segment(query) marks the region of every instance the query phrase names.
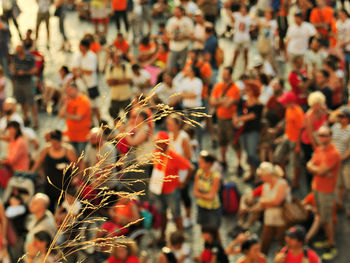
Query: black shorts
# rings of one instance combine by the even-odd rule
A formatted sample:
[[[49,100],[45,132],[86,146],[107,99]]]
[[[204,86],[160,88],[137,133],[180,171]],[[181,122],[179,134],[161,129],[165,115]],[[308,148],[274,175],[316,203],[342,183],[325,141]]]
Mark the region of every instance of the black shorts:
[[[278,16],[277,19],[278,27],[279,37],[283,39],[286,36],[288,27],[288,22],[287,17],[283,16]]]

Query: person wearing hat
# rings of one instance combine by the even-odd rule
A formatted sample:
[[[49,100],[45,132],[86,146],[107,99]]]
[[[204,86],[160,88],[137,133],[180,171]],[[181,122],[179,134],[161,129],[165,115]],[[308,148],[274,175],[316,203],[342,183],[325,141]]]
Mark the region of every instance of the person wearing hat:
[[[321,126],[317,132],[319,145],[315,150],[312,159],[307,164],[308,171],[313,174],[312,189],[314,193],[317,210],[320,219],[320,223],[323,227],[326,235],[327,240],[325,241],[315,243],[314,246],[318,248],[323,248],[327,251],[321,256],[325,260],[332,260],[337,255],[337,251],[335,245],[334,227],[332,217],[332,208],[335,201],[334,195],[335,193],[337,179],[341,163],[341,155],[335,146],[332,142],[332,130],[327,126]]]
[[[333,142],[336,147],[340,153],[342,162],[341,164],[340,171],[337,182],[338,196],[337,200],[339,209],[342,210],[344,209],[345,194],[347,192],[350,198],[350,124],[350,108],[344,106],[338,114],[338,119],[339,121],[332,126]],[[350,218],[350,210],[349,208],[346,215]]]
[[[284,134],[280,142],[277,146],[274,152],[274,161],[284,168],[288,157],[291,155],[290,161],[291,161],[293,169],[293,177],[294,179],[293,186],[297,186],[299,177],[300,167],[300,162],[299,158],[300,150],[300,132],[303,127],[304,123],[304,113],[301,107],[297,103],[297,98],[294,92],[286,92],[277,100],[286,108],[285,117],[278,125],[277,123],[277,129],[283,127],[285,124]]]
[[[303,21],[302,14],[299,10],[294,15],[294,19],[295,23],[291,24],[288,28],[286,36],[286,58],[291,60],[292,62],[294,57],[299,55],[301,56],[305,55],[309,45],[309,39],[316,35],[317,31],[313,25],[307,22]]]
[[[187,170],[188,174],[192,174],[193,170],[191,163],[184,157],[177,153],[169,147],[170,137],[168,133],[164,131],[159,131],[155,139],[156,149],[153,155],[153,169],[149,184],[150,199],[155,201],[157,207],[162,216],[161,225],[161,234],[157,244],[161,245],[165,245],[165,232],[167,224],[167,209],[170,208],[178,231],[182,231],[183,228],[180,205],[180,199],[181,197],[180,192],[181,184],[179,178],[179,172],[182,170]]]
[[[193,39],[193,49],[196,50],[204,50],[204,46],[206,38],[205,29],[205,20],[203,14],[201,10],[197,10],[194,15],[195,24],[193,32],[192,41]]]
[[[286,224],[282,212],[282,203],[291,199],[290,192],[290,188],[287,182],[283,177],[284,173],[280,166],[267,162],[262,162],[257,170],[257,173],[263,182],[263,187],[261,197],[259,200],[259,204],[264,211],[263,229],[261,239],[261,251],[267,255],[270,247],[275,237],[277,237],[279,244],[282,245],[285,231],[286,229]]]
[[[304,247],[304,242],[306,233],[305,228],[299,225],[297,225],[290,228],[286,231],[285,236],[286,246],[275,256],[274,263],[302,263],[306,262],[311,263],[319,263],[321,262],[317,254],[312,250],[308,248]]]
[[[266,257],[263,253],[260,252],[260,247],[259,240],[253,237],[244,241],[241,246],[241,251],[243,252],[244,256],[239,259],[238,259],[237,263],[248,263],[252,262],[261,263],[267,263],[268,261]]]

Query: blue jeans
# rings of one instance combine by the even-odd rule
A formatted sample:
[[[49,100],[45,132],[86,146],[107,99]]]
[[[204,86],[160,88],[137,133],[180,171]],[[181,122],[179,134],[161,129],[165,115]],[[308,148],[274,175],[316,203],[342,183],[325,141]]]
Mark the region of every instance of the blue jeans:
[[[243,132],[240,136],[240,143],[243,149],[247,152],[248,158],[248,164],[255,167],[259,167],[260,161],[257,154],[257,148],[259,141],[260,133],[257,131],[252,131],[250,132]]]
[[[78,157],[80,156],[83,151],[84,151],[86,147],[88,142],[70,142],[71,144],[74,148]]]

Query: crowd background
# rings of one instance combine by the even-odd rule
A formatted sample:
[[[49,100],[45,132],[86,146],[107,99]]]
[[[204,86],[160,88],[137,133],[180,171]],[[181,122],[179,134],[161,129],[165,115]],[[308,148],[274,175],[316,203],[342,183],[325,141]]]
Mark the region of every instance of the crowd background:
[[[76,1],[4,1],[1,25],[1,99],[3,116],[0,122],[2,133],[2,180],[5,209],[1,207],[2,248],[11,247],[8,251],[11,257],[27,252],[26,262],[41,262],[54,233],[70,208],[77,216],[82,204],[72,199],[79,187],[87,187],[80,175],[73,179],[73,188],[62,176],[64,168],[85,150],[85,156],[78,164],[80,170],[98,164],[113,174],[121,167],[113,167],[116,159],[130,149],[132,154],[127,156],[124,165],[130,164],[149,153],[153,138],[170,143],[160,144],[158,151],[168,153],[173,158],[162,160],[167,168],[163,170],[162,165],[145,166],[146,173],[126,172],[127,179],[153,178],[160,175],[179,175],[179,181],[165,182],[162,187],[150,186],[148,196],[140,196],[141,202],[156,203],[160,230],[154,236],[161,251],[147,246],[148,256],[137,252],[131,243],[125,248],[115,248],[110,254],[98,248],[89,259],[93,262],[142,261],[152,259],[162,262],[173,261],[227,262],[227,253],[231,262],[301,262],[305,256],[311,262],[319,262],[313,250],[302,248],[306,243],[325,261],[346,262],[348,201],[349,179],[348,161],[350,116],[348,98],[350,24],[347,1],[222,1]],[[131,230],[119,228],[142,217],[140,204],[120,197],[112,210],[100,212],[110,218],[99,235],[115,233],[128,235]],[[312,216],[304,227],[288,225],[281,214],[283,203],[291,200],[292,196],[298,196]],[[241,195],[240,214],[222,216],[221,186],[235,181]],[[35,179],[35,188],[29,190],[33,200],[26,202],[12,190],[6,176],[18,177],[38,171],[42,176]],[[99,131],[100,122],[113,127],[114,120],[122,118],[126,123],[117,132],[131,132],[116,146],[107,142],[111,135]],[[168,104],[186,115],[172,114],[160,121],[152,122],[152,110],[157,103]],[[143,183],[124,188],[113,180],[100,182],[107,189],[140,191],[146,188]],[[12,222],[20,240],[14,248],[5,234],[7,222]],[[150,106],[142,106],[142,98],[159,82]],[[64,200],[58,207],[59,191],[49,183],[46,175],[54,185],[67,188]],[[171,208],[173,224],[165,231],[167,219],[166,208]],[[201,123],[204,127],[184,125],[186,118]],[[204,118],[192,113],[197,111],[215,115],[215,118]],[[27,231],[23,223],[22,214],[28,215]],[[51,255],[46,261],[54,262],[57,256]],[[67,260],[76,263],[78,254]],[[317,230],[324,225],[324,233]],[[268,255],[266,260],[259,250]]]

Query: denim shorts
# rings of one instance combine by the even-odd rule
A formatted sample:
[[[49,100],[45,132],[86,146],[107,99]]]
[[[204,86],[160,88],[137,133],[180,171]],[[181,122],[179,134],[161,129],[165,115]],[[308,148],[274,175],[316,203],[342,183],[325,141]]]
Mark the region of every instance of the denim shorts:
[[[202,226],[211,226],[219,228],[221,223],[221,216],[222,218],[221,208],[215,209],[208,209],[197,206],[198,207],[197,218],[197,223]]]

